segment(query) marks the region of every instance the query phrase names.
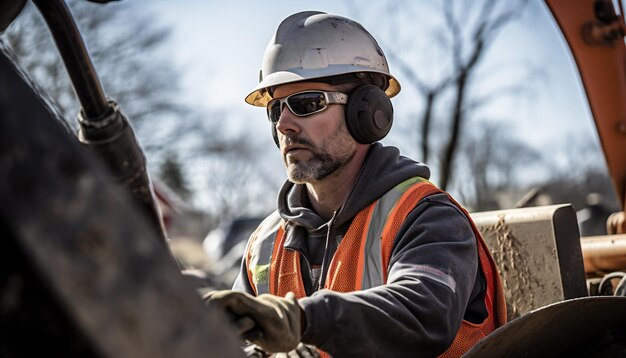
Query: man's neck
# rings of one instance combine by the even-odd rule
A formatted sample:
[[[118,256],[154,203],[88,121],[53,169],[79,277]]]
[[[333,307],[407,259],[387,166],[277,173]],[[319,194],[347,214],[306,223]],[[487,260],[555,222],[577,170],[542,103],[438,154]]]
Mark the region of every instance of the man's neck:
[[[322,218],[326,220],[330,220],[334,214],[342,205],[351,191],[359,174],[368,151],[368,146],[357,151],[354,156],[346,165],[322,180],[312,183],[306,183],[307,190],[312,209]]]

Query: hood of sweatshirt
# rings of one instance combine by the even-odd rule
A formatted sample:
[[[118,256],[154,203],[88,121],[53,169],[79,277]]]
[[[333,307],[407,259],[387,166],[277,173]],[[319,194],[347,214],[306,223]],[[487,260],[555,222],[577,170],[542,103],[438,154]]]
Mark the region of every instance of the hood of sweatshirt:
[[[378,142],[371,146],[354,186],[343,205],[335,215],[334,226],[339,227],[353,218],[357,213],[397,185],[410,178],[417,176],[427,179],[430,177],[430,171],[426,165],[400,155],[399,150],[391,146],[384,146]],[[286,181],[279,193],[278,200],[278,211],[280,215],[288,224],[300,226],[312,232],[323,229],[328,223],[311,209],[305,185],[290,182]]]

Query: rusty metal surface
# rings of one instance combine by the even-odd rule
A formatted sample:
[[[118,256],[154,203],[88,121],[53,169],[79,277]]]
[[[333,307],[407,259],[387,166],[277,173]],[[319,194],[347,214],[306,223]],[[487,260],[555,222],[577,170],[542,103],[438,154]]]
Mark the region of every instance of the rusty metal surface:
[[[626,180],[626,161],[624,157],[626,146],[626,47],[624,41],[624,21],[623,14],[612,20],[598,20],[594,8],[598,2],[599,6],[603,1],[591,0],[577,0],[574,6],[570,0],[545,0],[559,25],[568,43],[577,64],[595,122],[610,173],[619,199],[623,209],[625,204]],[[603,2],[612,7],[612,1]]]
[[[542,308],[525,315],[503,326],[481,341],[463,356],[467,358],[501,357],[626,357],[626,297],[586,297],[556,303]]]
[[[166,248],[156,240],[144,217],[137,212],[126,192],[114,186],[105,171],[61,124],[20,76],[10,61],[0,53],[0,209],[0,249],[2,260],[0,275],[0,355],[4,357],[39,356],[176,357],[226,357],[241,356],[238,340],[224,323],[224,318],[206,309],[193,289],[186,284]]]
[[[585,272],[588,274],[595,274],[600,275],[604,273],[615,271],[626,270],[626,235],[614,235],[583,237],[581,240],[581,246],[583,254]]]
[[[570,298],[586,296],[587,294],[578,230],[575,213],[570,204],[505,210],[477,213],[471,215],[490,249],[501,275],[506,298],[509,318],[514,318],[546,305]]]

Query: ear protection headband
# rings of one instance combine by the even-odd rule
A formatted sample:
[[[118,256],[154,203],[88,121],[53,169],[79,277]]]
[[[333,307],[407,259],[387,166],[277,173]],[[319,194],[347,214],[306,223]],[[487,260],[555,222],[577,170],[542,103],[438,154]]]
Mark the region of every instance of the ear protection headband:
[[[393,120],[393,108],[390,100],[383,90],[376,86],[372,85],[364,85],[356,88],[349,96],[345,109],[345,119],[348,130],[352,137],[358,142],[362,144],[369,144],[380,140],[386,136],[391,128]],[[271,127],[273,139],[278,147],[279,145],[276,126],[272,125]]]

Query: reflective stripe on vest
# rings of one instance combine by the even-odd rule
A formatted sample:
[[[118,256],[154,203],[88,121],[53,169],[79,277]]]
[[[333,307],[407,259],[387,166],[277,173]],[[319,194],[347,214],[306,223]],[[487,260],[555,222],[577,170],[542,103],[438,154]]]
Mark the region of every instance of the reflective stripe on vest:
[[[248,279],[257,295],[270,292],[269,281],[270,283],[270,266],[275,240],[276,233],[279,231],[281,220],[278,212],[274,212],[260,224],[256,231],[254,232],[246,250],[246,264],[248,271]]]
[[[383,267],[382,246],[382,235],[390,213],[402,195],[415,183],[425,181],[423,178],[416,177],[407,180],[396,186],[376,201],[368,219],[368,225],[366,239],[363,253],[363,270],[361,278],[361,290],[367,289],[382,285],[386,282],[386,267]]]

